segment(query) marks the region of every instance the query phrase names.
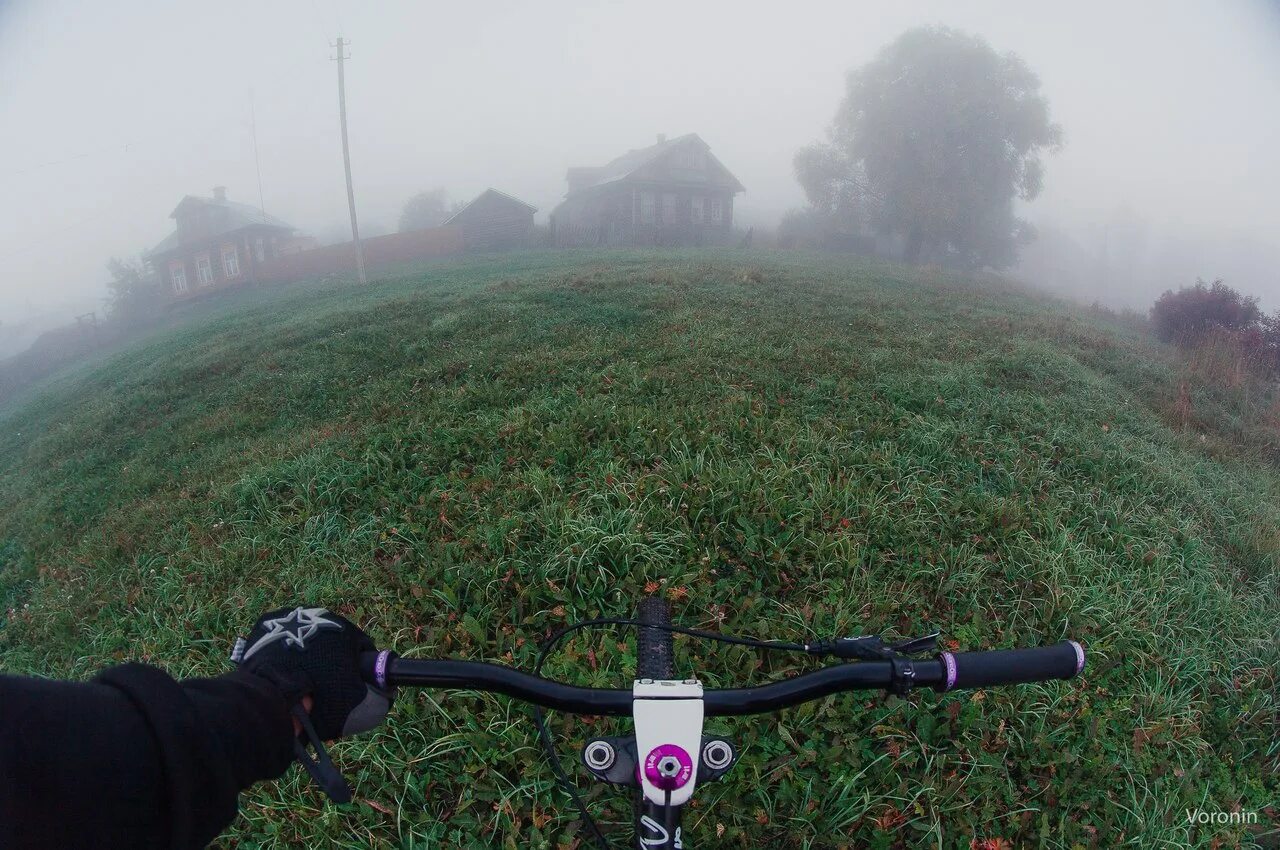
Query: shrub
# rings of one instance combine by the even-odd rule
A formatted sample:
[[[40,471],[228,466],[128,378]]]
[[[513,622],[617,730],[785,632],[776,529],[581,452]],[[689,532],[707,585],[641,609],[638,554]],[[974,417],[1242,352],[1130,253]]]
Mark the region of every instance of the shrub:
[[[777,246],[783,248],[816,249],[872,255],[876,250],[876,239],[852,228],[847,220],[813,207],[789,210],[783,217],[777,229]]]
[[[1257,328],[1264,317],[1259,307],[1257,298],[1244,296],[1218,279],[1209,285],[1198,278],[1196,284],[1175,292],[1168,290],[1156,301],[1151,311],[1151,320],[1157,335],[1163,340],[1185,346],[1197,345],[1212,329],[1219,328],[1235,331],[1245,331]]]
[[[1269,316],[1265,316],[1260,320],[1258,330],[1261,346],[1265,351],[1269,352],[1272,360],[1273,368],[1280,370],[1280,310]]]
[[[785,213],[777,229],[778,247],[809,249],[821,247],[824,241],[827,227],[824,217],[811,207],[803,209],[793,209]]]

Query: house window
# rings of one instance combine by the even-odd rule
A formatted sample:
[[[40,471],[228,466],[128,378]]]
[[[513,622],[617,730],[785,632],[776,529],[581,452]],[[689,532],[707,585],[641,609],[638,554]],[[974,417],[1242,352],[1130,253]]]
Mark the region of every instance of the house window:
[[[640,192],[640,222],[643,224],[654,224],[656,215],[656,201],[655,194],[651,192]]]
[[[711,223],[718,224],[722,222],[723,218],[723,210],[722,199],[718,198],[710,198],[708,201],[708,218]]]
[[[174,294],[181,294],[187,292],[188,288],[184,264],[180,262],[170,264],[171,283]]]
[[[203,253],[196,257],[197,284],[201,286],[206,286],[212,284],[214,279],[212,270],[210,257],[208,253]]]
[[[265,261],[265,252],[264,241],[262,237],[258,237],[256,240],[255,247],[257,262],[261,263]]]
[[[695,196],[691,198],[691,223],[696,224],[702,224],[704,216],[704,199],[700,196]]]
[[[222,249],[222,260],[225,276],[229,279],[239,277],[240,271],[238,260],[238,253],[234,245],[224,245]]]
[[[673,193],[664,193],[662,197],[662,217],[663,223],[668,225],[677,223],[677,196]]]

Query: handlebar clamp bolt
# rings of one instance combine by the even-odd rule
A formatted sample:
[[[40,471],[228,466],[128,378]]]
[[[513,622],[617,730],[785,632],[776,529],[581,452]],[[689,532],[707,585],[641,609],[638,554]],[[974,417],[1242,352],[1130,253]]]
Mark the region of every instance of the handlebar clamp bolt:
[[[732,748],[726,741],[712,740],[705,745],[702,752],[702,760],[710,769],[719,770],[728,766],[732,761],[734,756]]]
[[[589,768],[599,771],[607,770],[615,763],[617,753],[614,747],[606,741],[596,740],[588,743],[584,751],[583,758]]]

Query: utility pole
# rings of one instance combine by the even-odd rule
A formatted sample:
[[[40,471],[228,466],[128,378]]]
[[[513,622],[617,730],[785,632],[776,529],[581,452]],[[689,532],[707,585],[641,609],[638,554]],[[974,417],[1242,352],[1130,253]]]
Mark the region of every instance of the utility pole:
[[[362,244],[359,235],[351,171],[346,115],[344,67],[344,49],[347,44],[340,35],[335,44],[338,75],[338,88],[341,132],[348,201],[358,277],[360,284],[367,283]]]

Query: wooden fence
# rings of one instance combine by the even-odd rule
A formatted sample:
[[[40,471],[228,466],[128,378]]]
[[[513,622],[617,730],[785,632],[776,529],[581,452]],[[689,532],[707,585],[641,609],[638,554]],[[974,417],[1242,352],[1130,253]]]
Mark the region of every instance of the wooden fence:
[[[462,253],[465,247],[462,230],[452,225],[384,235],[363,240],[366,267],[371,269]],[[257,278],[262,282],[290,281],[339,273],[354,274],[356,268],[354,243],[347,242],[280,256],[269,260],[257,267]]]

